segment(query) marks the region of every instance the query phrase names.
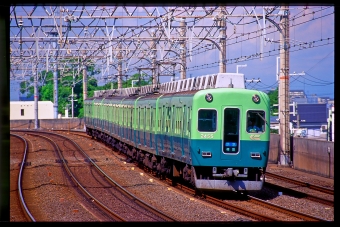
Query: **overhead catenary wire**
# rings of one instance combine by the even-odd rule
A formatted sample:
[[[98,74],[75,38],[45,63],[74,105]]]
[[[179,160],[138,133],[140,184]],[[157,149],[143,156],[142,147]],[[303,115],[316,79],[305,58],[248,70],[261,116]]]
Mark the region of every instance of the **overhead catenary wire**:
[[[151,11],[149,13],[150,18],[145,17],[146,21],[139,23],[144,20],[138,20],[138,28],[124,29],[122,26],[120,32],[114,39],[126,39],[125,43],[127,46],[125,50],[129,52],[128,48],[133,49],[133,41],[127,41],[127,39],[144,32],[152,27],[147,28],[146,25],[155,24],[155,26],[160,25],[163,17],[166,16],[177,18],[188,15],[196,15],[188,8],[176,7],[172,7],[172,10],[164,13],[162,12],[158,15]],[[292,28],[297,28],[301,25],[333,15],[334,11],[315,16],[318,12],[322,12],[331,7],[311,7],[307,9],[306,7],[294,7],[302,10],[290,17],[290,22]],[[90,9],[83,6],[81,10],[78,7],[74,10],[70,10],[68,15],[79,13],[78,17],[82,19],[84,14],[96,16],[87,24],[78,21],[81,30],[88,26],[96,26],[103,18],[104,12],[113,17],[114,7],[94,7]],[[198,31],[204,32],[202,39],[194,40],[194,46],[191,57],[196,57],[212,51],[217,51],[212,44],[207,45],[205,38],[212,36],[217,32],[214,29],[215,21],[210,27],[205,30],[197,26],[194,28],[199,28]],[[322,33],[319,40],[312,39],[307,42],[297,41],[294,39],[290,39],[290,53],[302,50],[330,45],[334,44],[334,37],[325,37]],[[228,48],[238,44],[242,46],[247,42],[261,37],[261,32],[257,29],[252,31],[247,31],[227,37],[226,45]],[[95,60],[99,54],[105,54],[104,50],[100,48],[95,49],[91,46],[89,41],[80,45],[79,49],[82,47],[88,50],[79,63],[81,65],[85,64],[92,65],[96,64]],[[230,56],[224,63],[227,65],[254,60],[260,59],[259,53],[247,53],[243,52],[243,47],[240,56]],[[221,8],[215,6],[211,8],[207,7],[202,7],[202,15],[197,19],[188,19],[185,23],[192,23],[196,20],[195,23],[211,16],[215,13],[219,13],[220,9],[226,12],[227,8]],[[132,73],[143,64],[150,64],[146,61],[141,61],[131,62],[133,55],[141,53],[136,50],[130,52],[130,55],[126,55],[124,61],[129,63],[126,72]],[[193,66],[187,65],[187,71],[195,71],[218,66],[222,62],[214,60],[203,64],[193,61],[197,64]],[[271,40],[274,46],[263,52],[261,57],[265,58],[277,55],[280,49],[276,46],[279,40]],[[245,23],[244,17],[233,22],[230,18],[226,17],[227,24],[232,24],[238,26],[244,26],[256,22],[255,19]],[[275,34],[278,32],[272,24],[266,22],[266,35]],[[57,15],[56,11],[59,7],[51,7],[47,10],[44,6],[47,15]],[[126,17],[133,15],[137,8],[131,7],[131,10],[125,7]],[[268,7],[265,12],[266,17],[275,12],[275,7]],[[157,38],[157,43],[162,41],[166,33],[157,30],[160,35]],[[104,48],[114,47],[105,40],[101,46]],[[180,60],[177,55],[171,56],[169,51],[168,54],[170,60]],[[177,34],[176,25],[172,25],[171,31],[173,35]],[[67,34],[64,38],[64,46],[71,32],[67,30]],[[37,7],[33,7],[32,11],[27,13],[27,15],[37,11]],[[172,37],[175,42],[171,46],[176,48],[176,37]],[[96,34],[99,30],[98,29],[93,31],[92,35]],[[116,71],[117,69],[114,64],[110,66]],[[233,11],[230,11],[226,14],[232,16]],[[143,44],[149,48],[148,44],[145,40]],[[148,50],[143,54],[147,55],[151,52]],[[57,59],[61,59],[65,56],[59,55]],[[176,69],[175,73],[179,73],[179,69]],[[61,10],[67,10],[64,6]],[[201,32],[195,32],[195,36]],[[16,9],[11,12],[17,13]],[[23,46],[26,48],[25,40]],[[186,27],[190,28],[191,24]],[[186,57],[189,57],[188,52]],[[71,28],[73,29],[73,23]]]

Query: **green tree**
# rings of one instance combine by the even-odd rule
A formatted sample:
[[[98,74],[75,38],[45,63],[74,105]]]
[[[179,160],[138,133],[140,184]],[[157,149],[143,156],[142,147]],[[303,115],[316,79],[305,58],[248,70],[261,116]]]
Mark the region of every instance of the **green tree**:
[[[94,91],[99,89],[98,87],[97,80],[93,79],[94,80],[89,80],[87,86],[88,90],[87,91],[87,95],[89,98],[94,96]]]
[[[268,91],[269,100],[270,98],[271,110],[271,115],[274,116],[273,112],[274,113],[278,113],[278,106],[273,106],[274,104],[278,104],[278,88],[276,88],[276,89],[269,92]],[[273,133],[278,134],[278,130],[276,129],[270,129],[270,132]]]
[[[67,107],[70,111],[68,112],[71,113],[72,99],[72,86],[73,88],[74,117],[83,118],[83,74],[82,70],[76,75],[78,65],[70,63],[63,70],[58,72],[58,113],[64,114]],[[52,71],[41,71],[38,80],[39,101],[50,101],[54,102],[54,80]],[[94,91],[101,90],[118,89],[118,84],[117,80],[105,84],[101,86],[98,86],[98,82],[94,75],[101,72],[95,70],[93,66],[87,67],[88,82],[87,83],[87,97],[90,98],[94,96]],[[144,74],[141,75],[137,73],[122,81],[122,87],[124,88],[132,86],[132,80],[140,80],[134,84],[135,86],[152,84],[152,78]],[[32,77],[27,81],[20,83],[20,91],[22,94],[26,93],[28,98],[34,95],[34,86],[33,88],[34,77]]]
[[[134,81],[139,80],[133,84],[135,87],[140,85],[141,86],[152,84],[152,78],[151,78],[146,75],[142,75],[141,78],[139,73],[137,73],[127,78],[123,79],[122,84],[122,88],[125,88],[132,87],[132,83],[133,79]],[[97,85],[97,81],[91,82],[94,84],[88,83],[88,98],[93,97],[94,93],[94,91],[100,90],[104,90],[117,89],[118,87],[118,82],[116,79],[113,81],[107,82],[107,83],[101,86],[99,86]]]
[[[276,88],[276,89],[269,92],[268,91],[269,100],[270,98],[271,109],[271,113],[272,117],[274,114],[272,113],[276,113],[278,112],[278,108],[277,106],[273,106],[274,104],[278,104],[278,88]]]
[[[83,118],[83,85],[82,81],[83,77],[82,70],[79,71],[79,75],[74,73],[78,71],[78,64],[72,64],[72,61],[67,64],[63,71],[58,70],[58,113],[63,114],[65,113],[65,109],[68,108],[72,111],[70,108],[72,105],[72,86],[73,88],[73,99],[78,101],[74,101],[74,117]],[[41,101],[50,101],[54,102],[54,80],[52,71],[43,71],[39,73],[38,82],[38,91],[39,95],[38,100]],[[20,90],[21,94],[26,93],[27,97],[32,97],[34,94],[34,77],[32,76],[26,81],[20,83]],[[93,91],[97,89],[97,80],[92,76],[97,73],[92,65],[87,67],[88,83],[88,92],[93,95]]]

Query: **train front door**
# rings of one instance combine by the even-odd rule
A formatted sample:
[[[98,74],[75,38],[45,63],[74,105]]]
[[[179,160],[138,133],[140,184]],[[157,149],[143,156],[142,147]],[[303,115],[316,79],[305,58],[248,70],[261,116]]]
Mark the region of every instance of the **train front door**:
[[[226,107],[222,109],[223,117],[222,115],[223,123],[222,121],[223,129],[222,131],[223,135],[222,140],[222,144],[221,159],[236,160],[240,160],[242,154],[238,151],[240,151],[240,108],[238,107],[229,108],[231,107]]]

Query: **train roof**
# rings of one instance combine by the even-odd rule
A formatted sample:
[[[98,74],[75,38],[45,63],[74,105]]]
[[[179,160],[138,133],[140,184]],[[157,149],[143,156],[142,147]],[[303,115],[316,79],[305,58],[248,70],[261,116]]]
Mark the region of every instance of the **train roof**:
[[[244,74],[238,73],[218,73],[216,74],[212,74],[190,78],[173,81],[157,84],[149,85],[138,87],[122,88],[118,89],[100,90],[94,92],[94,98],[100,97],[105,98],[116,96],[134,96],[152,94],[170,94],[179,92],[192,91],[196,91],[211,88],[245,88]]]

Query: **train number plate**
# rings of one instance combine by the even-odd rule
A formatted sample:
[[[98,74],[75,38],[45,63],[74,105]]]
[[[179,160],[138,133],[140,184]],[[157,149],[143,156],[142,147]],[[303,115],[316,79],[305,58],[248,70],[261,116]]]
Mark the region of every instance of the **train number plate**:
[[[206,139],[213,139],[214,138],[214,134],[208,134],[204,133],[206,134],[201,133],[200,137]]]

